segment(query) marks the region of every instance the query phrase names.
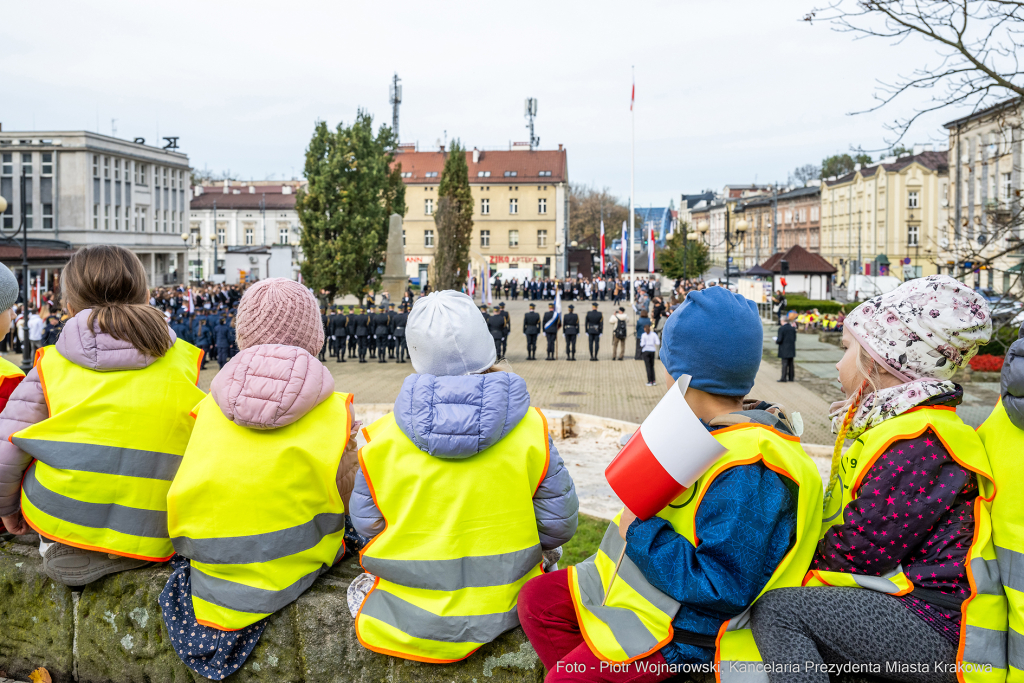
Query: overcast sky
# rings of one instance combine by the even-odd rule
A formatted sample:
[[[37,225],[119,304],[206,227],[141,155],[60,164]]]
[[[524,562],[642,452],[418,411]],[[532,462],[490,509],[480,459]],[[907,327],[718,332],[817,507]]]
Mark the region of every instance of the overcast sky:
[[[509,142],[527,140],[522,101],[531,96],[539,99],[536,127],[543,148],[567,147],[570,180],[607,188],[626,199],[630,188],[630,67],[636,76],[636,202],[661,207],[682,193],[740,183],[783,181],[794,167],[861,144],[867,150],[885,145],[883,123],[911,110],[911,99],[874,114],[847,116],[870,105],[876,82],[936,61],[931,48],[918,42],[895,47],[834,32],[825,24],[800,21],[815,0],[689,0],[670,2],[451,2],[223,1],[155,3],[103,0],[7,3],[0,29],[0,122],[5,130],[95,130],[110,135],[112,118],[119,138],[175,136],[194,167],[232,172],[237,179],[300,176],[304,151],[316,119],[350,122],[360,106],[389,124],[388,82],[397,70],[405,88],[400,114],[401,140],[434,150],[439,139],[458,137],[470,147],[507,149]],[[945,113],[918,124],[907,142],[941,142]]]

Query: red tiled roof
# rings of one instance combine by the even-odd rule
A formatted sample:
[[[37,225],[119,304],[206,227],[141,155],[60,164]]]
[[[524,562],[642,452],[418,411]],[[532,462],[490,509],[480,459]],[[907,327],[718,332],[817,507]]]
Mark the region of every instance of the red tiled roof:
[[[261,197],[265,199],[265,209],[270,210],[277,210],[294,209],[296,198],[294,191],[290,194],[283,194],[280,186],[256,186],[256,193],[249,193],[248,187],[236,188],[229,188],[229,192],[225,194],[221,188],[204,188],[204,193],[196,197],[193,191],[189,206],[193,210],[212,209],[215,201],[218,209],[232,210],[241,209],[259,210]],[[234,194],[234,189],[240,189],[240,194]]]
[[[829,274],[837,272],[837,269],[821,256],[810,252],[799,245],[795,245],[786,251],[774,254],[761,265],[764,269],[777,273],[781,273],[780,262],[784,259],[788,261],[790,274],[811,274],[818,273]]]
[[[67,262],[76,251],[72,249],[52,249],[35,247],[29,246],[27,251],[29,261],[45,261],[62,260]],[[0,261],[11,262],[16,261],[20,264],[22,256],[22,248],[20,244],[16,246],[4,244],[0,244]]]
[[[555,183],[565,182],[567,178],[567,150],[553,150],[479,151],[479,163],[473,163],[473,150],[465,152],[470,183],[546,182]],[[413,174],[403,179],[406,184],[426,184],[439,183],[446,154],[439,152],[401,152],[395,155],[395,163],[400,164],[403,173]],[[503,174],[508,171],[517,173],[515,177],[507,177]],[[489,172],[490,176],[479,176],[480,172]],[[437,173],[435,177],[426,177],[426,173]],[[541,176],[540,172],[550,172],[550,176]]]

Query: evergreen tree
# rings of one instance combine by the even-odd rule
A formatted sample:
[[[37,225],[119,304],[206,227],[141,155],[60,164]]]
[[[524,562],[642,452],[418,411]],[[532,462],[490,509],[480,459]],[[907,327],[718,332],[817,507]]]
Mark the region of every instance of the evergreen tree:
[[[469,259],[469,248],[472,235],[474,204],[469,182],[465,150],[456,138],[447,156],[438,190],[438,204],[435,220],[438,238],[434,262],[434,276],[437,290],[460,289],[466,277]]]
[[[709,248],[702,240],[687,240],[687,233],[693,234],[686,223],[682,223],[667,241],[665,248],[656,254],[657,266],[665,276],[672,279],[685,278],[698,278],[710,268]]]
[[[296,208],[301,224],[300,244],[304,258],[301,271],[305,284],[315,291],[324,291],[329,301],[338,295],[353,294],[361,297],[378,286],[386,254],[389,218],[392,213],[405,214],[405,187],[402,181],[400,164],[393,164],[396,139],[390,127],[382,126],[374,136],[372,116],[360,109],[352,126],[338,125],[334,131],[329,130],[325,122],[318,122],[306,153],[304,173],[309,185],[297,193]]]

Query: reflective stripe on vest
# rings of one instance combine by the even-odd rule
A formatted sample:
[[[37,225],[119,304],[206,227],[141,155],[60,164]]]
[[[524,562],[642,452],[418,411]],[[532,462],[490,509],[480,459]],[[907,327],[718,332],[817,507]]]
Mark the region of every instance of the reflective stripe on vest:
[[[352,395],[335,393],[294,423],[276,429],[260,430],[236,425],[225,417],[211,394],[195,408],[196,426],[168,496],[168,525],[175,551],[191,560],[192,601],[198,623],[224,630],[240,630],[288,605],[308,589],[319,576],[344,556],[345,511],[336,483],[337,472],[352,425]]]
[[[992,469],[980,438],[971,428],[965,425],[952,408],[923,406],[889,419],[865,432],[842,456],[839,476],[833,489],[825,495],[826,503],[819,537],[823,537],[831,526],[843,523],[845,509],[853,501],[866,474],[893,442],[917,437],[931,428],[955,461],[976,475],[979,492],[974,504],[975,534],[965,563],[972,594],[963,603],[957,663],[964,666],[959,680],[972,683],[1004,680],[1007,675],[1007,601],[999,577],[999,567],[992,539],[992,512],[996,491]],[[911,594],[915,587],[910,577],[899,567],[882,578],[832,571],[810,570],[804,580],[806,586],[840,586],[864,588],[894,595]]]
[[[62,357],[52,345],[39,350],[35,363],[50,417],[12,435],[11,442],[35,458],[22,483],[22,510],[27,522],[43,536],[72,546],[154,561],[166,561],[174,552],[167,532],[166,495],[179,466],[194,423],[188,412],[204,395],[196,386],[202,352],[179,338],[164,356],[143,369],[101,372],[83,368]]]
[[[526,581],[542,573],[542,552],[532,498],[547,472],[549,461],[548,431],[544,415],[532,407],[516,427],[498,443],[468,458],[442,459],[423,452],[401,432],[391,413],[363,430],[368,443],[360,451],[360,465],[374,500],[386,521],[386,528],[361,551],[361,566],[378,578],[356,617],[356,633],[362,645],[374,651],[423,662],[451,662],[461,660],[519,623],[516,609],[518,592]]]
[[[674,637],[672,623],[680,604],[650,584],[629,557],[625,556],[604,608],[601,603],[611,578],[623,541],[618,537],[618,515],[608,528],[598,554],[569,569],[569,583],[583,635],[594,654],[604,661],[624,663],[645,657],[665,646]],[[822,496],[820,476],[814,463],[801,449],[798,439],[757,423],[743,423],[715,431],[713,436],[729,450],[680,497],[656,515],[671,522],[674,530],[696,547],[699,543],[695,522],[697,510],[710,485],[719,474],[732,467],[759,462],[798,486],[796,541],[775,570],[759,596],[772,589],[799,585],[815,549]],[[722,681],[765,681],[764,673],[750,675],[742,664],[758,664],[761,659],[747,625],[745,614],[723,623],[718,634],[715,658]]]
[[[1009,420],[1001,400],[977,432],[987,451],[997,489],[997,495],[992,504],[992,531],[1000,578],[1008,603],[1007,660],[1008,668],[1007,681],[1013,683],[1024,681],[1024,531],[1020,520],[1024,519],[1024,498],[1021,494],[1020,484],[1024,479],[1024,433]]]

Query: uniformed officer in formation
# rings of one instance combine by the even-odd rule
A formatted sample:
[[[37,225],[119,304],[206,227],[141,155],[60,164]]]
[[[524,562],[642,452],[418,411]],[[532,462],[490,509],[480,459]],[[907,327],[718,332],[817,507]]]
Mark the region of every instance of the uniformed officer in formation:
[[[408,352],[406,337],[406,329],[408,317],[408,305],[402,303],[400,310],[392,319],[393,329],[393,336],[395,340],[397,353],[398,363],[406,363],[405,358]]]
[[[396,340],[394,334],[394,319],[396,315],[395,308],[395,304],[389,302],[388,309],[389,332],[387,341],[388,353],[388,358],[392,360],[395,359]]]
[[[545,312],[542,322],[542,326],[547,340],[547,355],[546,360],[556,360],[557,350],[557,338],[559,322],[557,321],[553,303],[548,303],[548,312]]]
[[[367,362],[366,358],[368,337],[370,332],[370,322],[366,307],[362,307],[359,314],[355,316],[355,334],[357,341],[359,361],[361,363]]]
[[[495,345],[496,357],[499,358],[503,357],[502,352],[502,343],[504,332],[505,319],[499,306],[494,306],[492,315],[488,316],[487,321],[487,326]]]
[[[535,305],[531,303],[529,306],[529,311],[524,315],[523,332],[526,337],[527,343],[527,360],[535,360],[537,344],[537,338],[540,332],[540,315],[535,312]]]
[[[600,338],[603,328],[603,315],[598,309],[598,305],[596,302],[592,304],[592,310],[588,312],[585,319],[586,331],[588,335],[588,343],[591,361],[597,361],[598,357]]]
[[[500,352],[499,357],[505,357],[507,352],[507,342],[511,327],[510,315],[506,311],[504,302],[499,303],[500,314],[502,315],[504,322],[501,353]]]
[[[358,313],[356,306],[350,306],[347,318],[346,330],[348,337],[348,358],[356,358],[357,343],[356,330],[356,317]]]
[[[348,316],[344,314],[344,307],[336,310],[335,314],[330,317],[329,328],[331,344],[331,354],[336,357],[337,362],[346,362],[345,358],[347,335]]]
[[[568,312],[563,319],[563,333],[565,337],[566,349],[566,359],[570,361],[575,361],[576,340],[579,332],[579,319],[578,314],[574,313],[574,306],[570,304],[568,307]]]
[[[390,333],[389,325],[390,321],[386,311],[386,307],[383,303],[378,306],[378,313],[373,316],[372,325],[377,355],[378,363],[387,363],[386,352],[387,339]]]
[[[321,308],[321,321],[324,334],[324,341],[319,352],[318,357],[321,362],[325,362],[325,353],[327,349],[327,342],[329,338],[329,321],[328,308],[325,306]]]

